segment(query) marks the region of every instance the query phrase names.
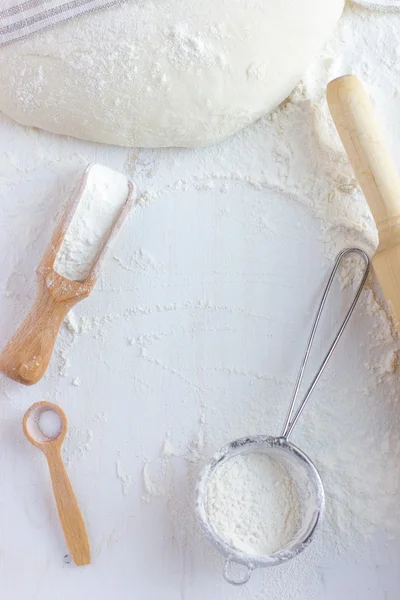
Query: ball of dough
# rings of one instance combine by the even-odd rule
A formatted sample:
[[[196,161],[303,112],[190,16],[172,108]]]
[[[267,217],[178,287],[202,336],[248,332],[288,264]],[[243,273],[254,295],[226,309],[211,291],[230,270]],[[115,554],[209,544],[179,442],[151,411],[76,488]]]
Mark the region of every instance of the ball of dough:
[[[304,73],[307,65],[326,39],[340,16],[344,0],[130,0],[120,5],[77,18],[0,49],[0,109],[20,123],[87,140],[132,147],[201,146],[220,140],[272,110],[287,97]]]

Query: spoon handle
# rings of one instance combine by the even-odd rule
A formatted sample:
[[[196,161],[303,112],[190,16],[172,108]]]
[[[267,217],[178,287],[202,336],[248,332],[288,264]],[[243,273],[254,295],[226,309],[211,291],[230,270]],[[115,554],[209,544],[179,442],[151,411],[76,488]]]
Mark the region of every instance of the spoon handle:
[[[45,452],[49,467],[54,495],[57,505],[58,513],[64,533],[68,548],[74,561],[77,566],[87,565],[91,563],[90,545],[86,528],[82,514],[60,454],[60,447],[55,444],[49,444]]]

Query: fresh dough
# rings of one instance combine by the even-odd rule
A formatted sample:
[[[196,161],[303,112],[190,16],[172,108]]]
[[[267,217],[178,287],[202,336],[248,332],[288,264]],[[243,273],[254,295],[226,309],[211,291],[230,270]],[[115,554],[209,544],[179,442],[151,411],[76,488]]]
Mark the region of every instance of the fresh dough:
[[[313,56],[322,46],[341,14],[344,0],[129,0],[121,5],[77,18],[0,49],[0,109],[20,123],[83,139],[125,146],[201,146],[220,140],[272,110],[289,94],[300,79]]]

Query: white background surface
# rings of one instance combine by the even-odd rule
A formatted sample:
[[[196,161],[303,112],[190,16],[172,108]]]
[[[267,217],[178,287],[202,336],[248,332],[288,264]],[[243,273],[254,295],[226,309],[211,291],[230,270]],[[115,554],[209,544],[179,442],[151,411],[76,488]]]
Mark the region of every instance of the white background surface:
[[[35,293],[35,269],[68,196],[69,185],[85,163],[96,161],[129,173],[139,186],[139,193],[155,199],[131,214],[91,296],[73,310],[77,318],[88,317],[92,328],[75,336],[63,327],[48,373],[38,385],[28,388],[2,378],[0,382],[0,473],[0,587],[2,599],[57,600],[92,598],[191,600],[276,599],[283,600],[398,600],[400,592],[400,543],[383,530],[366,537],[358,550],[354,544],[338,551],[341,541],[323,526],[313,545],[293,562],[254,576],[246,589],[233,589],[222,580],[222,561],[200,534],[193,518],[193,492],[197,473],[208,456],[229,440],[251,433],[279,433],[315,308],[331,263],[321,238],[320,223],[302,203],[290,201],[284,195],[242,180],[253,171],[254,152],[263,153],[269,166],[268,131],[262,123],[211,150],[136,151],[92,145],[21,128],[3,118],[0,123],[3,145],[1,222],[3,234],[0,239],[1,338],[4,343],[20,321]],[[316,462],[324,478],[324,466],[318,459],[319,447],[334,428],[351,437],[356,422],[366,419],[364,392],[373,375],[364,369],[375,346],[369,334],[375,323],[366,312],[364,297],[332,362],[293,438]],[[60,403],[70,420],[70,434],[63,454],[85,517],[92,546],[93,565],[82,570],[63,562],[66,549],[57,516],[44,457],[24,439],[21,426],[23,412],[41,398]],[[241,177],[211,177],[214,165],[229,172],[229,155],[244,153]],[[333,330],[342,300],[336,285],[325,332]],[[149,474],[163,489],[148,495],[143,482],[143,468],[148,460]],[[166,436],[181,457],[159,458]],[[318,422],[319,403],[333,403],[329,421]],[[300,151],[290,177],[302,181],[304,164]],[[366,450],[360,442],[349,460],[363,461]],[[386,381],[376,393],[377,404],[386,393]],[[328,505],[336,500],[328,494]],[[77,376],[81,385],[71,384]]]

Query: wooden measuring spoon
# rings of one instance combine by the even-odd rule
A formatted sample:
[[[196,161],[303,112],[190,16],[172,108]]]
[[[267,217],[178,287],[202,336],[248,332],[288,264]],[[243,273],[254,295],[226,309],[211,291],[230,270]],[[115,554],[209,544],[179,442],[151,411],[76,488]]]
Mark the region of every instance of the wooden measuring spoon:
[[[25,435],[30,442],[44,453],[48,462],[53,490],[62,527],[68,548],[76,565],[81,566],[90,564],[91,560],[89,541],[83,517],[76,497],[61,457],[61,447],[67,431],[68,422],[64,412],[58,405],[45,401],[34,404],[28,409],[23,418],[22,424]],[[60,428],[54,437],[49,438],[40,430],[40,418],[45,411],[53,411],[60,417]]]
[[[132,206],[134,195],[134,187],[132,182],[128,180],[128,196],[114,225],[110,235],[105,241],[88,277],[83,282],[66,279],[54,270],[54,262],[63,242],[66,233],[78,206],[87,182],[89,171],[93,165],[89,165],[86,170],[81,183],[68,206],[36,271],[38,278],[38,287],[36,299],[24,321],[5,347],[0,357],[0,371],[10,378],[26,385],[31,385],[38,382],[44,374],[49,363],[57,335],[65,317],[74,305],[88,296],[92,290],[98,276],[103,261],[112,242],[120,229],[125,218]]]

